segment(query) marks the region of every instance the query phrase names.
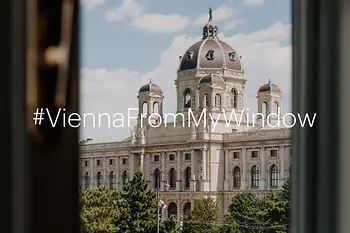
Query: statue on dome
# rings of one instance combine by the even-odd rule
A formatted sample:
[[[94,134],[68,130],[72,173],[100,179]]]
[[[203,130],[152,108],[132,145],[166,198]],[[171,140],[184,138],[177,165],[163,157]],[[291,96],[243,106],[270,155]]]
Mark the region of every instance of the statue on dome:
[[[209,10],[209,21],[212,21],[212,8],[210,5]]]

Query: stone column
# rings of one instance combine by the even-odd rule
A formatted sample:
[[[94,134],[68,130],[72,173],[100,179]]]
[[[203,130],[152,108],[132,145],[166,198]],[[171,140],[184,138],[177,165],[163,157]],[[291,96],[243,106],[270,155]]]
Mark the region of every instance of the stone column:
[[[117,184],[116,189],[118,189],[119,191],[120,187],[120,157],[118,156],[116,156],[116,170],[115,174],[116,176],[116,180],[115,180]]]
[[[129,166],[129,172],[128,177],[129,181],[133,178],[134,172],[134,163],[135,157],[134,153],[131,153],[130,157]]]
[[[166,156],[166,155],[165,151],[164,153],[163,151],[161,154],[161,170],[160,177],[161,187],[160,187],[162,191],[165,191],[164,185],[166,180],[165,173]]]
[[[226,150],[224,152],[224,189],[225,191],[230,190],[230,185],[229,168],[229,158],[228,160],[229,156],[229,152],[230,151]]]
[[[261,177],[260,178],[259,189],[264,190],[266,190],[267,186],[266,187],[267,176],[266,176],[267,174],[265,162],[266,160],[265,155],[267,154],[265,153],[266,149],[263,147],[261,147],[260,150],[259,157],[260,155],[260,160],[261,164],[259,168],[260,170]]]
[[[206,149],[202,149],[202,179],[205,180],[206,180],[207,176],[207,164]]]
[[[196,176],[195,178],[196,170],[196,161],[197,163],[196,153],[193,148],[191,151],[191,174],[190,187],[191,191],[195,191],[196,189]]]
[[[278,168],[279,179],[278,186],[281,188],[285,180],[285,148],[284,146],[280,146],[279,151],[280,164]]]
[[[89,164],[90,170],[89,175],[90,183],[90,187],[94,187],[94,171],[95,173],[94,168],[94,162],[95,162],[94,158],[92,158],[89,160]]]
[[[203,149],[202,150],[202,174],[201,187],[201,191],[209,191],[209,186],[208,173],[207,169],[208,165],[207,164],[208,160],[207,151],[209,151],[205,148]]]
[[[242,148],[242,161],[243,165],[241,173],[242,174],[241,181],[241,189],[243,189],[243,190],[247,188],[249,184],[249,169],[247,163],[247,150],[246,148]]]
[[[209,165],[211,165],[210,160],[210,152],[207,148],[206,153],[206,157],[207,163],[206,161],[207,168],[206,173],[207,177],[206,175],[206,180],[210,181],[211,180],[210,177],[211,166]]]
[[[106,157],[103,157],[102,160],[102,180],[103,178],[102,186],[109,188],[108,186],[108,182],[109,178],[107,173],[106,175],[107,166]]]
[[[140,166],[139,170],[144,174],[145,174],[144,171],[144,164],[145,166],[144,162],[145,154],[143,149],[140,155]]]
[[[182,191],[181,188],[181,184],[182,184],[181,180],[182,180],[181,174],[181,170],[182,156],[181,157],[182,152],[181,151],[177,151],[176,153],[177,161],[177,168],[176,172],[177,170],[176,183],[176,191]]]
[[[177,217],[176,215],[177,218],[178,223],[181,219],[180,218],[182,214],[183,211],[182,210],[181,201],[177,200],[179,201],[176,201],[177,209]]]

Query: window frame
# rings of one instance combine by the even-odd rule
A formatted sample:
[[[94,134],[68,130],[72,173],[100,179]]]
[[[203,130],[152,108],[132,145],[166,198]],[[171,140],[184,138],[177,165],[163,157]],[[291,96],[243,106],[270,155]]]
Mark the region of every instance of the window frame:
[[[297,125],[292,130],[292,229],[292,233],[304,233],[315,232],[319,233],[334,232],[347,232],[350,227],[350,222],[346,219],[350,213],[349,195],[349,183],[341,178],[349,176],[349,169],[341,170],[343,164],[349,164],[349,159],[345,155],[345,150],[341,151],[341,139],[346,140],[348,133],[340,134],[349,123],[344,119],[349,118],[349,114],[343,112],[346,108],[350,99],[348,90],[341,89],[349,86],[348,78],[350,74],[347,60],[340,55],[346,51],[349,55],[349,27],[345,17],[349,17],[350,9],[349,1],[345,6],[346,0],[320,0],[316,1],[306,0],[293,0],[292,5],[292,42],[293,46],[292,61],[293,65],[292,72],[292,113],[309,114],[317,113],[317,120],[314,127],[301,127]],[[347,31],[347,36],[341,39],[341,32]],[[338,198],[347,193],[346,199]],[[347,173],[347,176],[340,176],[341,172]],[[343,147],[349,147],[344,140]],[[323,192],[330,187],[329,192]],[[321,103],[333,103],[331,104],[319,104]],[[339,72],[343,68],[343,73]],[[343,209],[343,214],[339,211]],[[345,185],[348,189],[344,189]]]

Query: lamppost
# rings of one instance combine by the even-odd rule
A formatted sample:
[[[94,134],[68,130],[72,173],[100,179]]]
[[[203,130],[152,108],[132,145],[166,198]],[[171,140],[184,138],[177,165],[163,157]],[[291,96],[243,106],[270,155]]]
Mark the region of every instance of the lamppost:
[[[164,171],[163,171],[159,172],[159,173],[157,177],[157,184],[156,188],[157,187],[156,191],[157,205],[157,214],[156,218],[157,222],[157,233],[159,233],[160,228],[159,223],[159,204],[160,206],[159,194],[160,178],[162,173],[164,173]],[[166,189],[164,190],[168,190],[170,186],[166,181],[164,188]]]

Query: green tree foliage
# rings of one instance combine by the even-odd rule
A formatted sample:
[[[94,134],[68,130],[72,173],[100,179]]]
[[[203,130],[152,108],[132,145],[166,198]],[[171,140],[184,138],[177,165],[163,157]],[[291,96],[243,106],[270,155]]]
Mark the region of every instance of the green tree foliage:
[[[148,189],[148,183],[143,177],[141,172],[137,171],[134,176],[132,180],[126,184],[125,192],[122,193],[122,199],[121,203],[123,207],[121,217],[116,221],[116,225],[120,226],[122,232],[127,233],[151,232],[156,224],[156,220],[157,204],[156,193],[152,190]]]
[[[259,233],[285,233],[289,231],[290,223],[291,180],[290,178],[282,185],[283,189],[279,192],[271,192],[267,194],[263,200],[259,200],[252,192],[243,192],[236,195],[232,200],[232,202],[229,208],[229,214],[225,225],[230,226],[231,223],[233,227],[224,230],[221,232],[231,233],[235,233],[235,225],[239,227],[240,232],[246,233],[250,232]]]
[[[292,185],[291,174],[287,181],[283,184],[282,188],[283,188],[281,192],[278,197],[279,201],[284,205],[284,211],[282,214],[280,224],[281,222],[281,225],[285,226],[285,230],[279,232],[288,232],[288,230],[287,230],[291,223],[290,218],[291,220],[291,189]]]
[[[272,192],[271,192],[265,197],[264,202],[262,208],[263,206],[264,213],[262,223],[263,224],[265,229],[264,232],[269,233],[278,233],[287,232],[288,228],[288,226],[284,223],[286,216],[286,209],[288,202],[287,200],[281,200],[278,195]]]
[[[81,200],[82,204],[81,212],[82,232],[85,233],[136,233],[141,232],[156,233],[156,221],[157,201],[156,194],[153,190],[147,189],[148,185],[141,172],[136,172],[132,180],[128,183],[127,183],[125,192],[121,193],[118,191],[110,191],[106,188],[92,189],[83,192]],[[177,222],[170,219],[160,221],[160,233],[177,233]]]
[[[267,194],[264,199],[260,200],[251,192],[243,192],[238,194],[232,199],[232,203],[229,207],[229,215],[222,217],[220,214],[218,203],[211,198],[205,198],[198,201],[192,210],[188,211],[183,218],[183,222],[182,231],[179,231],[179,226],[176,218],[161,220],[159,224],[161,233],[232,233],[287,233],[289,230],[290,220],[291,178],[284,183],[282,192],[272,192]],[[105,188],[91,189],[83,192],[81,200],[81,211],[82,233],[136,233],[140,232],[156,233],[156,225],[157,199],[155,191],[148,189],[148,184],[143,177],[141,172],[136,172],[132,180],[126,186],[125,192],[121,193],[118,191],[110,191]]]
[[[263,218],[264,212],[262,206],[262,201],[257,198],[253,193],[249,192],[243,192],[238,194],[234,197],[230,206],[229,207],[229,214],[231,219],[236,222],[239,226],[240,231],[244,233],[247,232],[253,232],[250,230],[254,229],[254,232],[262,232],[260,228],[259,228]]]
[[[119,227],[114,224],[115,219],[119,218],[120,214],[117,200],[121,199],[120,198],[120,192],[116,191],[111,192],[105,188],[101,188],[97,189],[90,189],[82,193],[81,202],[81,213],[82,233],[116,233],[120,231]]]
[[[194,207],[194,208],[187,212],[184,217],[183,230],[184,233],[199,233],[197,232],[206,233],[218,233],[220,225],[219,222],[220,218],[220,214],[218,205],[217,201],[216,201],[211,198],[205,198],[198,201]]]
[[[159,226],[160,224],[160,233],[180,233],[178,223],[176,219],[174,218],[170,219],[161,220]],[[156,226],[155,226],[151,233],[156,233]]]
[[[217,233],[241,233],[239,224],[233,219],[229,216],[231,215],[226,215],[228,216],[224,216],[223,219],[222,223],[220,227],[220,231]]]

